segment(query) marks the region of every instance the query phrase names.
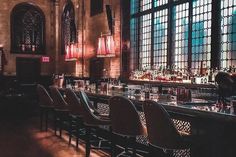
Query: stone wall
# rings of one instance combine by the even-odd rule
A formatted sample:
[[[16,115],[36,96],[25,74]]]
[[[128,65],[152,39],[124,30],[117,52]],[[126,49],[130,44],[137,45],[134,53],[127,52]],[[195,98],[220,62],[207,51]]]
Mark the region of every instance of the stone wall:
[[[54,71],[53,60],[55,52],[54,53],[53,46],[52,47],[53,43],[52,37],[51,20],[51,4],[50,0],[34,0],[29,1],[21,0],[1,0],[0,15],[0,42],[4,47],[4,51],[6,54],[6,58],[8,62],[8,64],[3,68],[5,68],[4,73],[6,75],[15,75],[16,73],[16,57],[27,57],[38,58],[41,56],[37,55],[14,54],[10,52],[10,19],[11,11],[14,7],[16,5],[22,2],[29,2],[34,4],[41,8],[45,15],[46,21],[46,55],[51,57],[51,62],[42,64],[42,66],[41,71],[42,75],[46,75],[50,74]]]
[[[82,59],[80,59],[76,62],[65,62],[64,57],[61,53],[61,17],[66,0],[33,0],[29,1],[21,0],[1,0],[0,17],[0,44],[4,44],[4,49],[8,63],[5,67],[4,74],[11,75],[15,75],[16,70],[15,59],[17,57],[42,57],[39,55],[32,55],[14,54],[10,53],[10,14],[13,7],[17,4],[23,2],[30,2],[35,4],[41,8],[45,15],[46,19],[46,56],[50,56],[50,63],[42,63],[42,67],[41,71],[42,75],[49,75],[53,73],[60,73],[71,74],[79,76],[82,76]],[[84,68],[84,77],[89,77],[89,60],[94,57],[96,57],[97,45],[97,41],[101,33],[108,33],[109,31],[105,7],[106,4],[112,4],[112,9],[113,17],[115,14],[114,30],[114,34],[116,50],[116,57],[112,58],[105,58],[105,65],[104,69],[107,69],[110,76],[113,77],[118,77],[120,74],[120,30],[120,0],[104,0],[104,6],[103,13],[90,17],[90,0],[84,0],[84,6],[85,12],[84,21],[84,28],[82,28],[82,0],[72,0],[73,4],[74,2],[76,17],[76,21],[78,29],[78,38],[80,43],[82,43],[82,33],[84,33]],[[56,14],[56,8],[58,8],[58,14]]]
[[[105,65],[104,69],[108,70],[108,74],[112,77],[118,77],[120,74],[120,51],[121,53],[120,44],[120,33],[121,35],[120,26],[120,1],[118,0],[104,0],[104,4],[103,13],[90,17],[90,1],[86,1],[86,17],[85,24],[86,22],[85,31],[86,40],[85,42],[86,46],[85,63],[85,75],[88,76],[89,74],[89,58],[97,56],[96,55],[97,45],[98,39],[102,32],[103,33],[109,33],[109,29],[107,19],[105,6],[106,4],[111,5],[112,5],[112,13],[115,21],[114,22],[114,36],[116,51],[116,57],[114,58],[106,58],[105,61]]]

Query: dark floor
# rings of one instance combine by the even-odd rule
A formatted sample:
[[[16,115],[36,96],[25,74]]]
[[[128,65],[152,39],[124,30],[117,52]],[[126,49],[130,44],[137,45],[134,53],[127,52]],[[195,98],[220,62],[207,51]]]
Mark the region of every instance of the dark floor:
[[[81,140],[80,143],[79,150],[76,151],[75,146],[75,141],[73,141],[71,146],[68,145],[68,138],[64,132],[62,140],[54,135],[53,130],[49,130],[48,132],[41,132],[39,129],[39,122],[38,118],[0,118],[0,157],[81,157],[85,156],[85,146]],[[109,155],[104,152],[100,151],[92,151],[90,157],[105,157]]]

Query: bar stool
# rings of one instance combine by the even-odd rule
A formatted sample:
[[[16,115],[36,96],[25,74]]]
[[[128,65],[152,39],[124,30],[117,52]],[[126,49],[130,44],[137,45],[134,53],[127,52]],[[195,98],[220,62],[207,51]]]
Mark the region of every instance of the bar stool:
[[[69,144],[71,144],[72,133],[74,129],[76,132],[76,148],[78,148],[78,145],[80,133],[81,129],[84,128],[83,122],[82,120],[83,110],[80,101],[78,97],[74,92],[72,89],[66,89],[65,92],[66,96],[66,100],[68,104],[68,107],[70,111],[70,118],[69,135]]]
[[[92,113],[96,115],[103,116],[107,117],[109,115],[101,115],[97,109],[98,108],[94,108],[96,107],[92,104],[87,95],[84,91],[83,94],[84,99],[87,103],[87,105]]]
[[[150,146],[151,150],[150,154],[152,155],[150,156],[155,156],[155,153],[153,151],[162,149],[166,156],[167,155],[173,155],[173,150],[180,149],[189,149],[190,147],[190,136],[186,134],[181,134],[176,128],[168,113],[164,108],[164,107],[156,102],[149,100],[148,100],[144,102],[143,107],[145,115],[148,134],[148,139]]]
[[[40,128],[42,132],[43,128],[43,120],[45,116],[45,128],[47,132],[48,128],[48,116],[49,112],[52,112],[54,110],[53,101],[46,89],[41,85],[38,84],[37,87],[37,93],[39,98],[40,112]]]
[[[59,122],[59,135],[61,138],[62,132],[62,127],[64,126],[65,122],[67,122],[68,121],[69,113],[68,105],[61,94],[57,87],[53,86],[48,87],[50,88],[51,95],[54,103],[55,108],[54,119],[55,130],[53,131],[55,131],[55,135],[57,135],[57,130],[58,124]]]
[[[90,107],[89,103],[90,103],[88,98],[85,92],[83,91],[79,91],[79,95],[80,101],[82,105],[83,111],[83,121],[86,128],[86,157],[89,157],[91,148],[92,149],[111,149],[107,147],[91,147],[90,135],[91,137],[92,133],[91,135],[91,129],[93,128],[97,129],[100,126],[110,126],[111,122],[109,119],[110,118],[105,118],[101,116],[97,115],[99,114],[94,114],[94,110]]]
[[[110,97],[109,104],[110,110],[110,114],[112,130],[113,134],[121,135],[122,136],[126,138],[131,140],[132,150],[133,148],[132,156],[136,156],[136,151],[135,144],[137,135],[138,136],[146,135],[146,128],[141,122],[141,120],[137,111],[134,105],[130,100],[125,97],[121,96],[115,96],[111,98]],[[119,156],[125,154],[129,154],[128,150],[128,146],[125,146],[125,151],[118,155]]]

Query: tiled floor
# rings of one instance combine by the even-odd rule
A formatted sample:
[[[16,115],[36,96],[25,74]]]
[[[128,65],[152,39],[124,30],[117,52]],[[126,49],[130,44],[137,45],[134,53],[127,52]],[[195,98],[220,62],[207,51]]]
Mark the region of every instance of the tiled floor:
[[[62,140],[54,135],[53,131],[49,129],[48,133],[39,131],[39,122],[37,118],[31,118],[29,119],[22,119],[14,120],[4,119],[0,119],[0,157],[85,157],[85,145],[80,140],[80,145],[78,150],[76,152],[75,145],[75,141],[73,141],[71,146],[68,145],[68,137],[64,133]],[[101,151],[92,151],[90,157],[106,157],[110,156],[106,153]]]

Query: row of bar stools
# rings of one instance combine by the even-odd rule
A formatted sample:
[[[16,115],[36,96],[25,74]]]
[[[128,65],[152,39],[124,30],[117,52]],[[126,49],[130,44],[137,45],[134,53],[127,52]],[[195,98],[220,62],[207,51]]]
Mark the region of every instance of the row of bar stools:
[[[69,135],[69,144],[71,143],[71,139],[73,134],[72,132],[74,128],[76,131],[76,148],[78,148],[78,144],[79,138],[78,140],[79,135],[78,134],[82,126],[81,115],[81,111],[77,111],[81,108],[79,105],[79,101],[77,97],[72,97],[74,96],[70,94],[75,94],[70,90],[66,90],[66,94],[67,98],[66,102],[65,100],[59,91],[57,87],[51,86],[50,85],[50,90],[52,97],[51,99],[51,97],[47,91],[42,85],[38,85],[37,88],[37,92],[39,97],[40,111],[40,129],[43,130],[43,122],[45,118],[46,127],[46,131],[47,131],[48,125],[48,116],[49,112],[54,113],[54,127],[55,135],[57,135],[57,131],[59,127],[59,129],[60,134],[59,135],[61,138],[62,134],[62,130],[64,126],[65,128],[64,124],[67,123],[67,128]]]
[[[190,148],[188,137],[178,131],[175,126],[168,113],[163,106],[153,101],[145,101],[143,104],[143,108],[146,120],[147,128],[142,124],[137,110],[132,102],[127,98],[120,96],[114,96],[109,100],[110,112],[110,118],[99,115],[98,113],[89,100],[85,92],[79,91],[78,97],[71,89],[65,89],[66,97],[66,102],[56,87],[50,87],[53,100],[52,100],[47,92],[40,84],[37,89],[39,94],[40,104],[39,105],[47,109],[41,109],[42,115],[47,114],[46,110],[51,111],[54,107],[55,113],[55,134],[57,130],[57,121],[59,121],[60,135],[61,137],[62,123],[69,120],[70,123],[69,136],[69,144],[73,133],[72,132],[73,118],[80,120],[75,122],[76,133],[77,137],[76,141],[76,145],[78,148],[79,134],[79,128],[86,127],[86,135],[85,139],[86,145],[86,157],[90,156],[90,150],[95,147],[91,147],[91,131],[93,128],[97,128],[102,125],[112,127],[112,133],[127,137],[128,141],[124,152],[118,155],[129,155],[129,148],[133,149],[131,156],[136,156],[136,149],[135,147],[136,137],[142,135],[147,135],[150,147],[150,157],[155,156],[160,155],[168,156],[173,154],[173,150]],[[114,138],[110,135],[112,150],[111,152],[113,157],[115,154],[115,143]],[[41,129],[42,127],[43,116],[41,116]],[[47,118],[46,120],[46,129],[47,127]]]
[[[76,148],[78,148],[79,139],[80,133],[80,129],[86,128],[86,134],[85,138],[86,146],[86,156],[88,157],[90,154],[90,150],[94,148],[95,149],[110,149],[110,147],[91,147],[91,138],[92,134],[91,130],[95,129],[102,125],[110,126],[110,121],[108,117],[102,116],[99,115],[95,107],[94,108],[87,96],[83,91],[79,92],[79,97],[70,89],[65,89],[66,98],[64,99],[58,88],[54,86],[49,86],[52,99],[44,87],[38,84],[38,93],[40,101],[40,104],[47,104],[42,100],[45,100],[50,103],[54,110],[54,118],[55,132],[56,136],[58,127],[60,132],[59,136],[62,137],[62,130],[64,127],[64,123],[69,122],[67,130],[69,134],[69,144],[71,143],[71,139],[75,129],[76,141]],[[42,126],[43,117],[40,123]],[[39,105],[44,107],[46,105]],[[45,110],[41,110],[42,112]]]
[[[156,102],[150,100],[143,102],[143,108],[145,116],[146,122],[146,127],[142,124],[138,113],[134,105],[130,100],[125,97],[121,96],[115,96],[109,99],[111,123],[112,129],[114,134],[119,134],[117,135],[125,136],[131,139],[131,146],[133,147],[133,151],[132,156],[136,156],[135,145],[135,140],[137,136],[143,135],[147,135],[150,148],[149,157],[158,156],[173,156],[173,150],[184,149],[188,149],[191,147],[190,140],[190,136],[186,134],[181,134],[176,128],[168,113],[164,108],[164,107]],[[129,149],[125,149],[126,155]]]
[[[51,94],[54,104],[55,107],[54,112],[54,127],[55,135],[57,135],[57,128],[59,128],[59,135],[61,138],[62,134],[62,129],[66,127],[66,122],[68,122],[69,116],[69,108],[67,103],[64,99],[62,95],[58,89],[58,88],[54,86],[49,86]]]
[[[105,147],[91,147],[91,142],[90,138],[92,134],[91,130],[94,128],[96,129],[97,128],[102,125],[105,126],[103,125],[109,126],[109,124],[110,122],[108,117],[104,118],[106,117],[101,118],[96,110],[96,113],[93,107],[86,94],[82,91],[79,92],[79,96],[76,95],[73,90],[69,89],[67,89],[65,90],[66,98],[67,103],[68,101],[69,109],[72,111],[71,114],[78,117],[79,119],[79,123],[77,123],[77,126],[75,125],[77,136],[76,145],[78,148],[78,142],[80,134],[78,134],[79,132],[78,128],[86,128],[85,132],[86,152],[86,156],[89,156],[90,152],[90,150],[93,148],[98,149],[102,149]],[[72,133],[68,134],[70,135],[69,141],[71,141],[71,137]],[[105,149],[111,149],[106,147]]]
[[[95,115],[95,110],[92,108],[90,103],[91,103],[88,98],[85,92],[83,91],[79,91],[79,95],[81,106],[83,110],[83,121],[86,128],[86,140],[85,138],[86,144],[86,157],[89,157],[90,155],[90,150],[93,149],[111,149],[111,147],[99,147],[101,146],[96,147],[92,147],[91,144],[91,131],[93,128],[98,129],[99,126],[108,126],[110,130],[110,128],[111,122],[109,118],[110,117],[99,116],[97,111]]]
[[[69,144],[71,144],[71,139],[73,134],[75,133],[76,137],[76,148],[78,148],[79,141],[79,137],[82,135],[83,135],[84,128],[83,121],[83,111],[80,102],[80,100],[76,94],[70,89],[66,89],[65,92],[66,96],[66,100],[69,106],[70,114],[71,114],[70,118],[69,127]]]
[[[45,118],[45,129],[47,132],[48,126],[48,118],[49,114],[53,112],[54,108],[53,100],[52,99],[47,91],[42,85],[38,85],[37,87],[37,91],[39,99],[40,113],[40,128],[42,132],[43,128],[43,122]]]

